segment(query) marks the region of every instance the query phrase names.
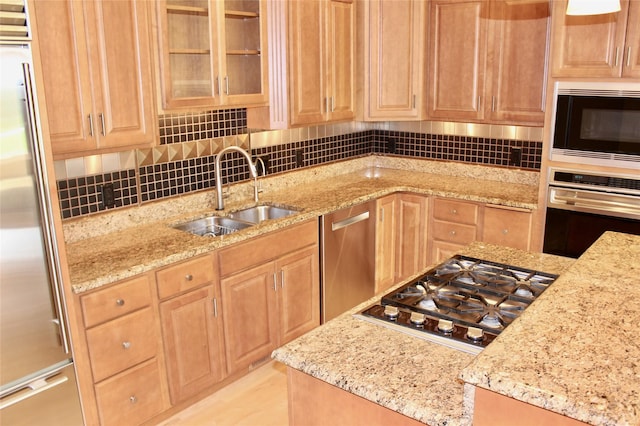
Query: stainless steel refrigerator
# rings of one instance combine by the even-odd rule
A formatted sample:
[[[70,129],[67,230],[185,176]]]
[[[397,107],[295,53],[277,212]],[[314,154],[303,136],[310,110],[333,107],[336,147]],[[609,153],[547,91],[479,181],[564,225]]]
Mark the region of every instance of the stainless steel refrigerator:
[[[82,425],[83,421],[71,353],[68,342],[57,263],[57,257],[49,198],[46,188],[54,182],[47,182],[43,159],[38,117],[32,80],[30,47],[28,43],[12,44],[0,41],[0,424],[4,426],[31,425]]]

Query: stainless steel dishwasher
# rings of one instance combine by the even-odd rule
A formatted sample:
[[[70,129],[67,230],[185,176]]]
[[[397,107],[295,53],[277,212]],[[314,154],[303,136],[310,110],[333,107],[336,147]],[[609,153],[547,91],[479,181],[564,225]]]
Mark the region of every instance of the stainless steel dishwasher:
[[[375,200],[348,208],[323,216],[321,233],[322,241],[322,299],[321,306],[323,323],[333,318],[373,296],[375,289]]]

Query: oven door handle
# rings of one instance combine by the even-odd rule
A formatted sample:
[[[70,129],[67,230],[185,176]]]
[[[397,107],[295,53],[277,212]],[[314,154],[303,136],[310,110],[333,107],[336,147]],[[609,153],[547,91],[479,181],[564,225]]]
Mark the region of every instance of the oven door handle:
[[[551,187],[549,192],[548,203],[549,207],[553,207],[578,211],[584,211],[599,214],[605,214],[622,217],[626,217],[640,219],[640,199],[637,197],[615,194],[605,193],[595,193],[590,191],[570,190]]]

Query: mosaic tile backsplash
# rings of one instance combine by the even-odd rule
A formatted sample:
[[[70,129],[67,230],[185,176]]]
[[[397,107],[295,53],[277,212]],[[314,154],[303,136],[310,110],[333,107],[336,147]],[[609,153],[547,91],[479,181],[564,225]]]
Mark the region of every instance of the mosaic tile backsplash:
[[[215,154],[226,145],[234,144],[249,148],[246,123],[246,111],[242,109],[159,116],[160,136],[160,147],[137,152],[137,168],[102,174],[58,180],[57,184],[63,218],[67,219],[115,208],[121,208],[164,198],[215,187]],[[309,167],[361,156],[376,154],[442,160],[534,170],[540,170],[543,142],[407,132],[375,129],[251,149],[252,157],[266,160],[267,174],[281,173],[305,167]],[[250,178],[246,162],[238,153],[230,152],[223,160],[223,184],[242,181]],[[112,185],[114,202],[113,206],[106,206],[103,197],[104,184]]]

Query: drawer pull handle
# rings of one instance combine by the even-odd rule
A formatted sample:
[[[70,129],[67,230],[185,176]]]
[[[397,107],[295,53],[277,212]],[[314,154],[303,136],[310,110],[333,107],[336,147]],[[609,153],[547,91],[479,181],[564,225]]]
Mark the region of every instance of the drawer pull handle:
[[[117,305],[120,306],[124,306],[125,302],[124,299],[117,299],[116,302]]]
[[[451,212],[454,216],[455,215],[457,214],[457,210],[456,209],[452,209]]]
[[[136,404],[138,401],[137,397],[134,395],[133,395],[129,397],[130,403],[132,404]]]
[[[131,347],[131,343],[127,341],[126,341],[122,343],[122,346],[125,350],[130,348]]]
[[[508,234],[509,230],[508,232],[508,229],[503,229],[502,232],[504,235]]]
[[[187,274],[185,277],[186,281],[191,281],[193,280],[193,276],[191,274]]]
[[[454,230],[450,231],[450,235],[453,236],[457,235],[456,234],[456,232],[457,231]]]

